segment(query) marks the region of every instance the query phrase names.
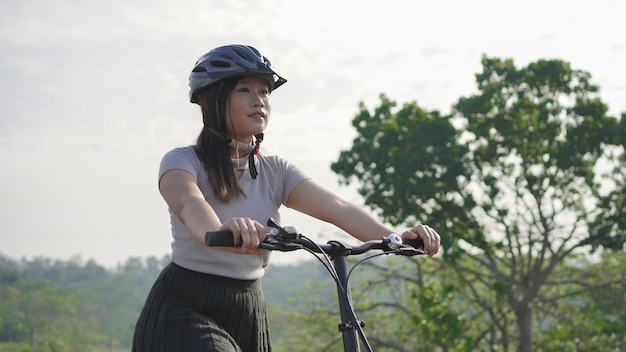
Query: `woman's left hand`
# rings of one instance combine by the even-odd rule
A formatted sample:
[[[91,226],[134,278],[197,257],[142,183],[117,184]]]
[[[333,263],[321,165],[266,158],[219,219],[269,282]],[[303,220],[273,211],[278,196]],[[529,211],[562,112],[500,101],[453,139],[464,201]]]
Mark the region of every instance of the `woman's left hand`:
[[[423,240],[424,244],[424,253],[431,256],[437,254],[439,250],[440,246],[440,235],[433,229],[426,225],[420,224],[413,228],[402,233],[402,238],[410,239],[413,240],[418,238]]]

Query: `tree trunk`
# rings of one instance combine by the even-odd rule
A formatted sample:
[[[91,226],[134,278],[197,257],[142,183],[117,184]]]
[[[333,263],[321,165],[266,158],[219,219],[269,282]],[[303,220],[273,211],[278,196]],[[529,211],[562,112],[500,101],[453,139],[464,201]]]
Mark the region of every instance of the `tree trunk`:
[[[532,324],[532,309],[528,306],[519,307],[516,311],[516,317],[519,328],[519,332],[520,336],[519,343],[518,352],[532,352],[533,337]]]

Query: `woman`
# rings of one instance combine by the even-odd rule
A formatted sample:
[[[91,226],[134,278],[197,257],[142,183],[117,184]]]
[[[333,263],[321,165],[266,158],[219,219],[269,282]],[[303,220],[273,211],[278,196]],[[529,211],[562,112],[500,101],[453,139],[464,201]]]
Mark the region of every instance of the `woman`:
[[[393,232],[359,207],[346,202],[314,182],[293,165],[279,157],[264,155],[258,151],[271,114],[270,93],[287,81],[275,72],[269,60],[252,47],[243,45],[230,45],[217,48],[200,57],[190,75],[190,102],[200,105],[204,125],[195,145],[172,150],[163,157],[159,173],[159,189],[169,208],[173,232],[172,260],[155,282],[136,325],[132,351],[271,351],[270,338],[265,303],[261,289],[261,278],[269,261],[269,252],[258,248],[266,233],[265,223],[268,218],[279,218],[278,209],[283,205],[336,225],[359,240],[365,241],[380,238]],[[434,230],[423,224],[402,233],[402,238],[423,238],[426,253],[432,255],[438,252],[440,237]],[[218,248],[204,246],[205,234],[214,230],[228,230],[233,232],[238,248]]]

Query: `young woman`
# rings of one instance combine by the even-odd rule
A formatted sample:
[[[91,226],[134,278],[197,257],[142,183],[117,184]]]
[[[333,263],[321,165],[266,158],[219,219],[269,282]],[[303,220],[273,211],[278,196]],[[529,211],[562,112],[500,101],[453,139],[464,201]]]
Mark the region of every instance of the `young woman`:
[[[134,352],[211,351],[271,351],[269,328],[264,298],[261,289],[261,278],[269,261],[270,252],[258,248],[266,233],[265,222],[271,217],[279,219],[278,209],[283,205],[334,224],[361,241],[378,239],[393,232],[358,206],[346,202],[313,181],[295,166],[280,157],[264,155],[259,148],[271,114],[270,93],[287,81],[275,72],[269,60],[253,47],[242,45],[229,45],[216,48],[199,58],[190,75],[190,101],[202,107],[203,127],[195,145],[172,150],[163,157],[159,173],[159,189],[170,210],[173,238],[171,263],[165,267],[153,286],[136,325],[133,346]],[[436,231],[424,224],[402,233],[403,238],[423,238],[426,253],[432,255],[438,253],[440,238]],[[230,230],[242,245],[237,248],[218,248],[205,246],[205,233],[215,230]]]

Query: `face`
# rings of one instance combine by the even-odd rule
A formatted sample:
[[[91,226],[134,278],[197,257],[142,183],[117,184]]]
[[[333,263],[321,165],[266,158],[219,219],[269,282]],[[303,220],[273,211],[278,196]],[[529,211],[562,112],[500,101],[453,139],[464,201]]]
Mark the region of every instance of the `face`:
[[[271,110],[269,98],[270,97],[269,86],[265,80],[255,77],[243,77],[236,85],[229,97],[228,108],[226,116],[227,134],[242,142],[250,142],[253,135],[263,132],[267,126]]]

